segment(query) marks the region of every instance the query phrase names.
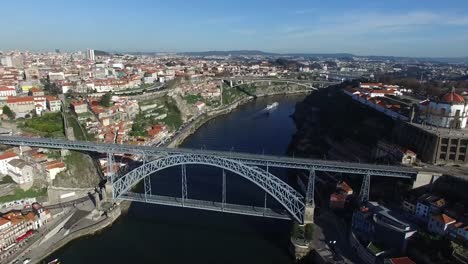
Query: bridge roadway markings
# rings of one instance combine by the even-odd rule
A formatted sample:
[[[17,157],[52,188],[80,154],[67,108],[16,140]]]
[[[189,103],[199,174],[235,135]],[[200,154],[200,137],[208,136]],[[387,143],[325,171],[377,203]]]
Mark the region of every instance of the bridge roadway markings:
[[[101,153],[127,154],[144,155],[147,157],[162,155],[162,153],[173,154],[194,154],[210,156],[216,156],[241,162],[247,165],[277,167],[342,173],[347,173],[377,176],[404,178],[412,178],[419,172],[414,168],[399,166],[391,166],[360,163],[345,162],[298,158],[284,157],[265,155],[219,151],[215,151],[194,149],[145,146],[122,145],[116,144],[102,143],[79,141],[73,141],[43,138],[32,138],[8,136],[0,136],[0,144],[49,148],[96,152]]]

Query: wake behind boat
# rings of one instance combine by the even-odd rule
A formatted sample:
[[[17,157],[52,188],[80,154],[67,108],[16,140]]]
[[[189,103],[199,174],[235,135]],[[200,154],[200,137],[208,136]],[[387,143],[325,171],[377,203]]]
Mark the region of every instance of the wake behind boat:
[[[269,111],[276,108],[279,104],[278,102],[275,102],[271,104],[268,104],[266,108],[264,109],[268,111]]]

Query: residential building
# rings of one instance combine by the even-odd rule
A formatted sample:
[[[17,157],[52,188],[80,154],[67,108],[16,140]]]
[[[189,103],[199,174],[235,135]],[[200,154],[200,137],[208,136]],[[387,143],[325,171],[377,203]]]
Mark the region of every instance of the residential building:
[[[44,91],[38,88],[34,87],[29,90],[29,95],[32,96],[43,96],[45,95]]]
[[[8,97],[10,96],[15,97],[17,95],[16,90],[16,89],[8,87],[0,87],[0,97]]]
[[[446,203],[445,199],[429,194],[423,194],[418,200],[416,204],[415,215],[420,219],[426,222],[429,221],[429,217],[433,214],[440,214],[445,207]]]
[[[86,113],[88,111],[88,107],[86,103],[87,102],[81,101],[77,101],[79,102],[72,102],[71,105],[73,111],[77,114]]]
[[[47,109],[52,112],[57,112],[61,111],[61,102],[57,97],[53,96],[48,96],[46,97],[47,103]]]
[[[28,113],[34,110],[35,110],[35,106],[34,97],[29,96],[27,97],[8,97],[6,103],[6,104],[13,112],[18,113]]]
[[[7,167],[8,165],[8,175],[12,177],[13,181],[14,181],[19,184],[24,184],[29,183],[33,181],[33,167],[30,165],[25,161],[21,159],[14,159],[10,161],[9,161]]]
[[[353,213],[352,222],[352,228],[362,233],[371,240],[386,248],[391,249],[397,252],[405,252],[408,240],[416,233],[416,229],[399,214],[375,202],[367,202],[366,205]]]
[[[19,212],[10,212],[3,215],[0,219],[0,249],[4,250],[4,249],[13,244],[20,242],[24,239],[32,234],[32,230],[37,230],[41,226],[39,218],[32,212],[23,215]]]
[[[404,199],[402,203],[403,210],[413,215],[416,213],[416,202],[408,199]]]
[[[448,227],[456,222],[456,220],[450,217],[445,214],[435,214],[431,216],[431,217],[428,224],[428,230],[433,233],[444,236],[448,233]]]
[[[456,222],[456,223],[449,225],[448,230],[449,228],[448,232],[451,237],[455,239],[459,239],[461,240],[468,241],[468,225],[462,222]]]
[[[56,177],[57,174],[66,170],[67,169],[65,163],[62,162],[57,160],[52,160],[54,161],[50,161],[45,164],[45,168],[47,175],[47,180],[49,181],[53,181]]]
[[[15,159],[19,159],[19,157],[16,153],[12,151],[8,151],[0,154],[0,174],[7,175],[8,173],[8,164],[11,160]]]
[[[49,79],[51,82],[56,81],[61,81],[65,80],[65,74],[62,72],[49,72],[48,77],[49,75]]]

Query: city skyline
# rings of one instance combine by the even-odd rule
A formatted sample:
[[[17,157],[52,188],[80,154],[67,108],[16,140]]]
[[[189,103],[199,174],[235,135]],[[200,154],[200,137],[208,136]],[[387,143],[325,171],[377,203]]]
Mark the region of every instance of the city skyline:
[[[468,10],[468,3],[459,1],[425,1],[424,6],[403,1],[393,1],[389,3],[377,3],[367,0],[360,2],[360,6],[342,1],[329,1],[325,4],[296,1],[287,5],[278,1],[239,1],[232,3],[209,1],[190,3],[178,1],[157,3],[106,1],[95,2],[87,1],[64,3],[57,1],[47,1],[41,4],[31,1],[25,1],[19,22],[14,12],[3,13],[0,22],[10,25],[4,30],[0,50],[24,50],[41,51],[59,49],[66,51],[83,50],[90,47],[99,50],[129,52],[171,52],[225,50],[259,50],[278,53],[350,53],[358,55],[378,55],[420,57],[466,57],[468,53],[465,47],[468,42],[468,17],[463,10]],[[14,9],[13,3],[5,3],[5,10]]]

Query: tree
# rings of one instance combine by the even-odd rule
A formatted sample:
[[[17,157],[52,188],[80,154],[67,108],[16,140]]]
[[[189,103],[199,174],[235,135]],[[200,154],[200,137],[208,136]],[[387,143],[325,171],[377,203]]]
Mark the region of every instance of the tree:
[[[9,117],[10,119],[14,119],[15,118],[15,114],[6,104],[3,108],[3,113]]]
[[[305,227],[305,239],[311,241],[313,239],[314,229],[314,225],[312,224],[306,224]]]
[[[302,237],[302,233],[303,233],[301,229],[301,226],[299,224],[295,223],[294,224],[292,230],[292,238],[296,239],[300,239]]]
[[[100,104],[105,107],[110,107],[111,105],[111,100],[112,94],[109,92],[105,94],[104,95],[101,100]]]

